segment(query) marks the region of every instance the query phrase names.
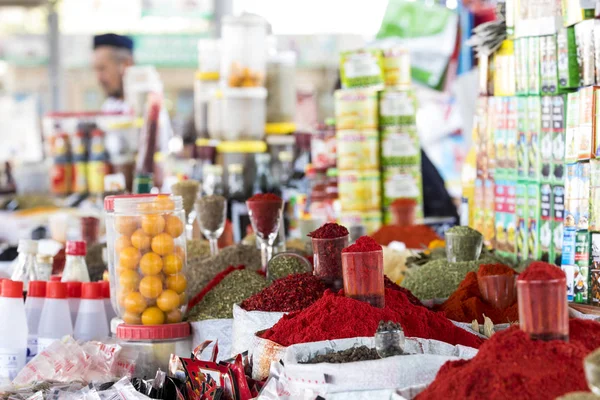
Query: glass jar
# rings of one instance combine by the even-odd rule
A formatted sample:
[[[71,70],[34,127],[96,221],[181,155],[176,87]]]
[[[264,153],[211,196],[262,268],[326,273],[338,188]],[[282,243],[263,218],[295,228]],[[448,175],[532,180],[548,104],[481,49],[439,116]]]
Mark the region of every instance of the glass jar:
[[[296,87],[295,83],[296,69],[296,54],[291,51],[272,53],[268,59],[266,77],[266,85],[269,95],[267,99],[267,122],[271,123],[282,122],[291,122],[295,120],[296,102]]]
[[[198,52],[198,71],[204,74],[217,74],[217,80],[220,67],[219,63],[220,59],[220,40],[211,38],[203,38],[198,40],[197,46]]]
[[[164,195],[124,195],[108,197],[105,201],[109,271],[111,278],[111,295],[115,295],[117,313],[126,324],[139,325],[159,325],[181,322],[187,303],[187,294],[185,222],[185,214],[180,196]]]
[[[200,138],[210,137],[213,139],[221,139],[221,119],[219,114],[209,116],[209,102],[214,92],[218,90],[219,84],[219,77],[218,73],[209,73],[197,72],[194,83],[194,120],[197,136]]]
[[[203,173],[202,196],[217,195],[224,195],[223,170],[222,166],[218,165],[205,165]]]
[[[242,202],[246,200],[246,196],[243,173],[243,168],[242,164],[234,163],[227,166],[228,174],[228,178],[227,191],[229,199],[235,201]]]

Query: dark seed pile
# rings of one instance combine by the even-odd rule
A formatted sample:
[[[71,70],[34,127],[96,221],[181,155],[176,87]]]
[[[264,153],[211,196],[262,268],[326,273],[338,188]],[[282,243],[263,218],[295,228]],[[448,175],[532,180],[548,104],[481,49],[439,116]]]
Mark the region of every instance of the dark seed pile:
[[[341,351],[318,355],[305,362],[300,362],[303,364],[332,363],[342,363],[362,361],[375,360],[380,359],[380,358],[375,349],[364,346],[355,347]]]

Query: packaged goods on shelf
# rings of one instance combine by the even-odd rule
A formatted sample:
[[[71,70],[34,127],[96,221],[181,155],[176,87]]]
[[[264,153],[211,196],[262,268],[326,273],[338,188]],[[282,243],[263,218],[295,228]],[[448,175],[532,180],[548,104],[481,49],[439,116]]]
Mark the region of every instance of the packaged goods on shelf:
[[[563,237],[564,227],[565,203],[565,189],[564,184],[556,184],[552,186],[552,218],[551,229],[553,237],[552,240],[552,249],[550,255],[550,262],[551,262],[557,265],[561,265],[562,257]]]
[[[376,130],[368,130],[338,130],[336,134],[337,158],[337,166],[338,170],[363,170],[378,169],[380,164],[379,148],[380,144],[379,139],[379,132]]]
[[[358,130],[371,129],[378,129],[378,100],[377,91],[370,89],[340,89],[335,92],[334,97],[336,126],[337,130],[358,129]]]
[[[593,19],[595,10],[594,3],[587,3],[576,0],[561,0],[563,22],[565,26],[570,26],[582,21],[589,19]]]
[[[343,211],[366,211],[379,209],[381,205],[381,191],[380,174],[379,170],[343,170],[338,172],[338,187],[341,206]]]
[[[411,82],[410,54],[407,48],[399,47],[392,47],[387,49],[383,49],[383,69],[385,84],[386,88],[405,88],[410,87]]]
[[[559,90],[565,90],[577,88],[579,86],[580,78],[579,69],[577,59],[577,47],[575,37],[575,32],[574,27],[564,27],[558,30],[556,37],[557,47],[557,58],[558,80]]]
[[[528,79],[528,95],[537,95],[541,92],[540,77],[540,37],[531,37],[527,39],[527,51],[528,63],[527,67]]]
[[[342,52],[340,56],[340,67],[341,83],[343,88],[372,87],[383,88],[384,79],[383,70],[383,52],[379,49],[361,49],[357,50]]]
[[[580,81],[580,86],[588,86],[596,83],[595,66],[594,33],[594,26],[595,24],[593,20],[587,20],[577,23],[575,26],[575,37],[578,50],[578,62],[581,80]]]
[[[515,94],[515,90],[516,84],[515,79],[514,56],[514,43],[510,40],[505,40],[499,50],[494,56],[494,63],[495,67],[494,76],[494,94],[501,96],[511,96]]]
[[[340,224],[350,228],[351,227],[360,225],[364,226],[367,234],[371,234],[375,232],[381,228],[382,224],[382,212],[379,210],[372,210],[370,211],[359,212],[351,211],[342,211],[339,221]]]
[[[387,209],[394,200],[399,199],[414,199],[417,201],[416,218],[423,218],[422,199],[422,180],[421,169],[420,165],[414,165],[387,167],[382,168],[382,186],[383,208]],[[390,215],[386,210],[385,215],[388,216]],[[391,220],[387,217],[386,221]]]

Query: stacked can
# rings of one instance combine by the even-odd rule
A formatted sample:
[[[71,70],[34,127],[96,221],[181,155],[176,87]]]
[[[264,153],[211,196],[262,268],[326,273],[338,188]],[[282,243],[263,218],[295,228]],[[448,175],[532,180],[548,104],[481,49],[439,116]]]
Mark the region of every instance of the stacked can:
[[[373,88],[349,88],[336,91],[335,96],[338,184],[341,212],[340,222],[347,227],[361,225],[365,227],[367,233],[371,233],[379,229],[382,221],[381,210],[380,157],[380,147],[378,125],[378,92]]]
[[[389,209],[390,204],[398,199],[412,199],[416,201],[416,219],[423,219],[421,159],[420,143],[416,125],[416,96],[412,89],[386,89],[379,92],[379,122],[381,143],[382,184],[384,221],[387,225],[393,221]]]

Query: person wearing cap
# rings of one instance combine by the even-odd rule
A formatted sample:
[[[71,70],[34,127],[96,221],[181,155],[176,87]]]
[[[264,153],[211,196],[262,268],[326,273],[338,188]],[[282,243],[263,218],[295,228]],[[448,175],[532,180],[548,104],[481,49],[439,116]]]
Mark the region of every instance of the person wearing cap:
[[[94,36],[93,43],[94,54],[93,55],[93,63],[95,72],[99,83],[107,97],[102,107],[102,111],[127,113],[131,111],[130,107],[124,102],[124,88],[123,79],[126,68],[134,64],[133,53],[133,43],[132,39],[126,36],[110,33]]]

